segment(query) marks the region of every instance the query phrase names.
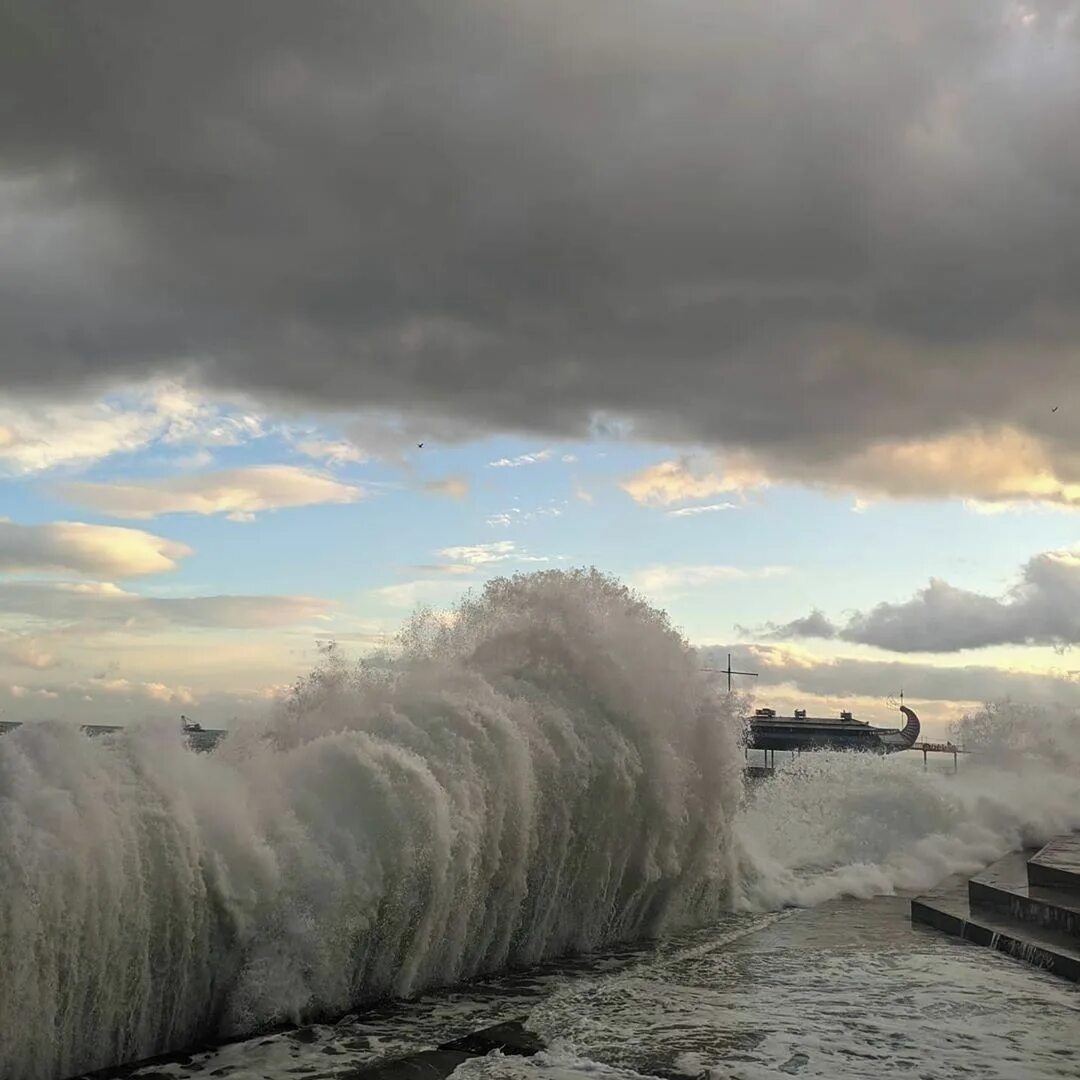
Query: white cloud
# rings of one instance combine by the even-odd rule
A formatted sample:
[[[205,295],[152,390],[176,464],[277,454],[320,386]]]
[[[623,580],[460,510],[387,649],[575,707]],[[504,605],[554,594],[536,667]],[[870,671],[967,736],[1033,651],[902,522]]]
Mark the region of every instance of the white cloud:
[[[44,688],[33,689],[20,685],[14,684],[9,686],[9,691],[12,697],[19,699],[23,699],[32,696],[36,696],[48,700],[55,700],[60,696],[57,692]]]
[[[16,633],[0,628],[0,663],[40,671],[56,667],[59,662],[48,644],[41,637],[25,633]]]
[[[632,575],[631,580],[634,585],[649,594],[673,593],[683,589],[705,586],[721,582],[741,580],[761,580],[789,574],[791,568],[782,566],[769,566],[753,568],[745,568],[727,565],[658,565],[643,569]]]
[[[413,608],[420,604],[447,604],[462,592],[462,586],[446,577],[436,579],[425,578],[382,587],[373,591],[375,596],[390,607],[406,609]]]
[[[729,463],[729,467],[717,472],[688,456],[677,460],[665,461],[649,467],[621,482],[620,487],[638,503],[651,506],[668,506],[677,503],[707,498],[720,494],[743,491],[768,485],[768,478],[762,470],[745,459],[739,463]]]
[[[703,514],[740,509],[737,505],[730,502],[725,502],[721,503],[686,507],[666,512],[669,516],[682,517],[697,516]]]
[[[468,495],[470,488],[466,478],[458,476],[453,476],[442,479],[423,482],[423,489],[430,493],[460,499]]]
[[[192,553],[186,545],[136,529],[65,522],[37,525],[24,525],[0,521],[0,572],[65,571],[86,575],[123,578],[164,572],[176,568],[179,559]]]
[[[65,465],[93,463],[113,454],[141,449],[161,433],[161,427],[156,418],[116,409],[103,404],[91,406],[61,406],[55,405],[14,409],[0,408],[0,460],[10,473],[27,474]]]
[[[565,511],[566,503],[553,500],[546,506],[541,506],[527,511],[514,507],[505,512],[490,515],[486,520],[487,525],[494,527],[508,527],[512,525],[524,524],[539,518],[554,518],[561,517]]]
[[[359,447],[347,440],[330,440],[312,436],[307,438],[301,438],[293,443],[294,448],[302,455],[334,465],[353,463],[361,463],[368,460],[368,455]]]
[[[83,689],[128,697],[143,697],[157,702],[187,706],[194,704],[197,699],[193,690],[185,686],[170,686],[160,682],[148,682],[132,681],[125,678],[105,675],[90,679]]]
[[[491,543],[469,546],[450,547],[438,550],[438,554],[445,558],[471,566],[478,567],[509,561],[522,562],[547,562],[551,560],[546,556],[534,556],[518,549],[512,541],[500,541]]]
[[[489,468],[515,468],[547,461],[552,457],[552,452],[549,448],[536,452],[520,455],[513,458],[502,458],[488,463]]]
[[[468,546],[458,546],[445,548],[438,551],[439,555],[445,558],[473,566],[480,566],[515,558],[516,545],[511,541],[499,541],[493,543]]]
[[[146,519],[169,513],[224,514],[234,521],[250,521],[258,512],[326,503],[350,503],[365,497],[363,489],[337,480],[327,475],[291,466],[267,465],[166,478],[162,480],[122,484],[73,482],[56,485],[55,491],[60,496],[103,513],[125,518]]]
[[[552,561],[548,556],[538,556],[519,549],[512,541],[499,541],[486,544],[446,547],[435,553],[449,561],[441,564],[414,566],[413,570],[426,574],[438,575],[382,587],[373,591],[374,596],[391,606],[405,608],[413,607],[420,603],[445,604],[461,592],[463,586],[452,579],[482,574],[486,571],[495,571],[507,564],[522,563],[544,563]]]
[[[445,564],[423,564],[412,566],[413,570],[423,573],[431,573],[452,576],[463,576],[472,575],[477,572],[477,565],[465,563],[447,563]]]
[[[236,446],[261,437],[266,433],[262,417],[250,411],[239,411],[213,404],[178,383],[160,383],[153,387],[150,397],[154,411],[166,421],[162,439],[167,444],[193,443],[201,447],[212,446],[221,447]]]
[[[250,412],[230,410],[227,406],[211,404],[177,383],[167,382],[151,384],[140,391],[87,403],[24,403],[0,406],[0,468],[20,476],[66,466],[85,466],[117,454],[136,452],[158,442],[169,447],[196,443],[199,447],[236,445],[264,434],[262,419]]]

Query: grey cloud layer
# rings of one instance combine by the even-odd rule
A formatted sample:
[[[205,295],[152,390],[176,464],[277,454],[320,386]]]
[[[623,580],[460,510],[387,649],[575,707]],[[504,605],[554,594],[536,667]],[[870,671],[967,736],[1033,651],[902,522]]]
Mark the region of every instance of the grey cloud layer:
[[[1080,643],[1080,555],[1075,552],[1044,552],[1030,559],[1022,569],[1019,582],[1005,596],[993,597],[958,588],[941,579],[933,579],[910,600],[899,603],[880,603],[868,611],[855,613],[842,626],[830,621],[820,610],[782,626],[771,624],[764,628],[764,636],[780,640],[796,638],[836,638],[899,652],[947,652],[1005,644],[1066,646]]]
[[[122,0],[99,6],[47,0],[0,1],[0,216],[12,224],[0,260],[4,387],[56,391],[84,382],[191,366],[212,384],[333,409],[388,407],[473,427],[583,434],[597,415],[632,417],[640,434],[828,457],[880,438],[935,434],[971,423],[1015,425],[1063,447],[1080,441],[1045,406],[1074,386],[1080,251],[1080,151],[1073,131],[1080,104],[1077,4],[1060,0],[912,0],[818,3],[471,0],[382,4]]]
[[[222,595],[187,597],[148,597],[125,591],[113,585],[98,583],[36,582],[0,581],[0,613],[19,614],[50,623],[71,623],[137,630],[159,628],[170,625],[209,628],[261,629],[311,622],[326,614],[332,605],[317,598],[297,596]]]
[[[832,698],[871,697],[880,700],[902,688],[913,699],[965,702],[997,701],[1011,698],[1019,701],[1080,707],[1080,673],[1070,672],[1031,673],[978,665],[939,667],[900,661],[882,661],[847,658],[813,661],[794,655],[780,646],[756,645],[749,647],[753,657],[749,662],[759,674],[762,686],[789,684],[806,694]],[[723,668],[729,649],[725,648],[701,649],[703,664]],[[745,655],[746,646],[733,646]]]

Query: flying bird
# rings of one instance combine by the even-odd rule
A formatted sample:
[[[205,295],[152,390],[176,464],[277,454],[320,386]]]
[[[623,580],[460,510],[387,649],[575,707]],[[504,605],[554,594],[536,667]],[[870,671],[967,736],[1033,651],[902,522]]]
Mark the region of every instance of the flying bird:
[[[424,444],[423,442],[417,444],[418,446],[418,448],[423,448]]]
[[[1052,413],[1056,413],[1056,411],[1058,411],[1059,406],[1053,406],[1051,410]]]

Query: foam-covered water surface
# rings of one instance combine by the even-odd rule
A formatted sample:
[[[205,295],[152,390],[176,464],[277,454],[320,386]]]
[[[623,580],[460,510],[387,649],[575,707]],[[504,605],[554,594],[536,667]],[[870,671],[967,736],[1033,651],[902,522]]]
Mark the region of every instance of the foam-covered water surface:
[[[512,1016],[528,1016],[527,1026],[545,1038],[548,1048],[531,1060],[494,1054],[467,1062],[455,1071],[456,1080],[574,1080],[644,1077],[750,1080],[786,1075],[857,1080],[890,1075],[949,1080],[976,1075],[993,1080],[1066,1080],[1080,1074],[1080,988],[1005,956],[911,925],[906,901],[898,897],[828,902],[816,908],[726,916],[720,925],[633,950],[483,983],[321,1026],[224,1047],[182,1062],[150,1066],[133,1074],[137,1080],[194,1080],[208,1074],[238,1080],[347,1080],[358,1068],[422,1050]]]
[[[975,1076],[997,1080],[1062,1080],[1080,1075],[1080,988],[1012,959],[909,924],[906,901],[896,897],[868,901],[835,901],[811,910],[790,911],[747,935],[725,936],[659,957],[625,972],[563,987],[534,1010],[528,1025],[549,1041],[549,1050],[529,1060],[491,1056],[466,1063],[455,1072],[456,1080],[483,1077],[522,1080],[608,1076],[704,1077],[708,1080],[758,1080],[783,1074],[849,1080],[895,1075],[939,1080]]]
[[[1062,742],[1071,737],[1067,754],[1061,747],[1052,754],[1000,755],[988,748],[963,759],[955,775],[948,769],[924,769],[917,754],[876,755],[825,751],[804,755],[752,791],[734,829],[743,869],[737,903],[751,909],[815,905],[841,896],[862,897],[924,891],[951,873],[972,874],[1008,852],[1045,843],[1058,834],[1080,828],[1080,726],[1074,717],[1039,716],[1039,723],[1058,729]],[[1030,712],[1020,711],[1015,725],[1032,721]]]

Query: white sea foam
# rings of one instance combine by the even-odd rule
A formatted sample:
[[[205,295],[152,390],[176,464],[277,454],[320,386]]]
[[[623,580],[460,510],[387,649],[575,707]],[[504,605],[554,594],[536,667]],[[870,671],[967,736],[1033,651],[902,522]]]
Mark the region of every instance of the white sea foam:
[[[280,1019],[344,1010],[359,1002],[571,950],[582,950],[710,919],[731,901],[731,830],[741,791],[737,725],[707,692],[692,652],[661,615],[600,574],[552,572],[493,583],[448,621],[420,615],[407,629],[391,664],[353,670],[334,660],[298,686],[292,701],[264,732],[239,734],[210,756],[192,754],[173,731],[150,729],[92,741],[62,726],[30,725],[0,740],[0,1077],[45,1078],[137,1058],[209,1036],[250,1030]]]
[[[802,756],[757,790],[735,825],[744,869],[741,904],[754,910],[788,904],[808,906],[841,896],[858,897],[925,890],[952,873],[970,874],[1010,851],[1047,842],[1054,835],[1080,828],[1080,725],[1076,717],[1007,704],[993,705],[961,726],[972,754],[962,756],[956,773],[940,768],[925,769],[917,752],[890,756],[823,752]]]

